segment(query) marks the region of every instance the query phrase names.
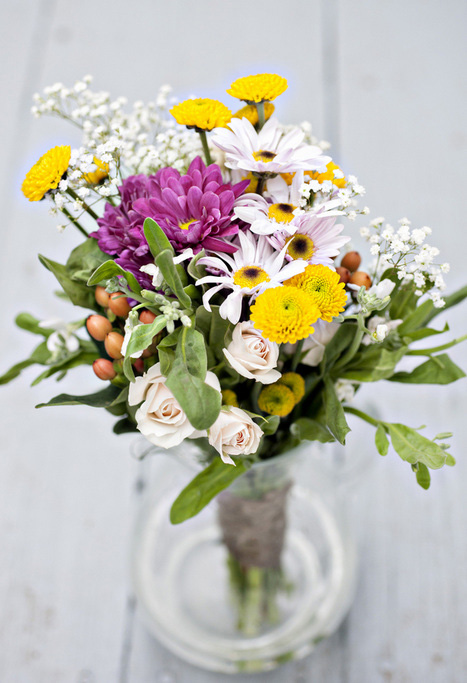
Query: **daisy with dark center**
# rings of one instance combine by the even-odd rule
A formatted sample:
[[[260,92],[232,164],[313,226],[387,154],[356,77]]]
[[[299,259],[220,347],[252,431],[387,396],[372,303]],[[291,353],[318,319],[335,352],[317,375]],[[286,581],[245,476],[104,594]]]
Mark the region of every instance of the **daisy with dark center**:
[[[284,134],[277,120],[271,118],[258,133],[254,127],[246,118],[239,119],[233,118],[230,122],[228,128],[220,128],[215,130],[212,137],[212,142],[227,154],[225,164],[230,169],[263,174],[267,177],[271,177],[276,174],[311,169],[324,170],[331,157],[324,156],[320,147],[304,144],[304,132],[297,128]]]
[[[330,268],[323,265],[309,265],[303,272],[293,277],[284,283],[286,286],[295,287],[306,293],[316,305],[319,310],[319,317],[324,321],[329,322],[343,311],[347,300],[347,295],[345,291],[345,284],[341,282],[339,274]]]
[[[284,229],[278,231],[268,237],[271,244],[279,251],[286,246],[285,260],[302,259],[311,264],[322,264],[326,266],[333,266],[333,259],[338,256],[342,247],[351,240],[349,236],[341,235],[344,228],[342,224],[336,224],[336,217],[327,215],[304,213],[294,217],[294,221]]]
[[[210,300],[214,295],[224,289],[231,290],[222,303],[219,310],[221,317],[235,324],[240,320],[242,309],[243,297],[247,296],[251,300],[270,287],[276,287],[288,278],[303,271],[306,266],[306,262],[298,260],[284,265],[284,251],[276,252],[264,237],[255,238],[252,234],[239,232],[238,237],[238,249],[233,255],[209,256],[203,257],[197,262],[218,273],[207,275],[197,281],[197,285],[210,284],[215,285],[206,291],[203,297],[203,305],[210,312]]]
[[[39,201],[43,199],[47,193],[57,188],[60,182],[67,172],[71,156],[71,146],[56,146],[45,153],[34,165],[26,175],[21,188],[23,193],[29,201]]]

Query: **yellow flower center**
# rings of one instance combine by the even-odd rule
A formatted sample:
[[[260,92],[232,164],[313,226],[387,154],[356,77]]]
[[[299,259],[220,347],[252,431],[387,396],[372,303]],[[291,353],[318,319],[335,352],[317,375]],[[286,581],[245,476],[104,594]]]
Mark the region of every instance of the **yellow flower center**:
[[[256,161],[262,161],[266,163],[271,162],[276,156],[276,154],[270,151],[264,150],[259,150],[254,152],[253,151],[253,156]]]
[[[298,208],[291,204],[278,203],[270,206],[268,210],[268,217],[277,221],[281,223],[288,223],[292,221],[294,217],[293,211]]]
[[[287,239],[287,253],[294,259],[310,260],[312,258],[314,251],[314,244],[312,240],[309,236],[301,234],[296,234]]]
[[[180,229],[184,230],[188,230],[190,225],[197,220],[195,219],[191,219],[186,222],[182,223],[179,224]]]
[[[247,288],[251,289],[264,282],[268,282],[271,280],[265,270],[257,266],[245,266],[235,272],[233,279],[233,283],[243,288]]]

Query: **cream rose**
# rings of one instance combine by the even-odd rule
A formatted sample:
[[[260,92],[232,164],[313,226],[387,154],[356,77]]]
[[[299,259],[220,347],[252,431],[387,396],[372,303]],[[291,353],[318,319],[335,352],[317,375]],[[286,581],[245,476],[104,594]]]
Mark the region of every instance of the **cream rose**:
[[[131,406],[141,404],[135,415],[139,431],[152,443],[166,449],[173,447],[181,443],[185,438],[195,438],[201,436],[206,436],[206,432],[201,432],[194,429],[180,405],[166,385],[166,377],[160,372],[160,362],[153,366],[141,377],[137,377],[134,383],[130,384],[128,401]],[[219,379],[211,372],[207,372],[205,382],[220,392]]]
[[[230,455],[245,455],[253,453],[258,449],[263,432],[259,426],[254,423],[250,416],[246,412],[239,408],[235,407],[223,407],[218,418],[208,431],[209,442],[219,453],[224,462],[230,464],[235,465]]]
[[[252,321],[238,323],[235,327],[231,343],[223,352],[230,364],[241,376],[258,381],[264,384],[269,384],[278,380],[282,376],[276,369],[279,353],[279,345],[264,338],[259,331],[254,328]]]

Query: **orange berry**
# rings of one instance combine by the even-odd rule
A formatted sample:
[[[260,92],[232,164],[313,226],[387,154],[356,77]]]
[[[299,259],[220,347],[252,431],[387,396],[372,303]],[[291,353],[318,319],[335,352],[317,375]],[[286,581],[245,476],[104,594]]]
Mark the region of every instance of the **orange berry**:
[[[341,261],[341,267],[348,269],[352,273],[358,270],[361,263],[361,257],[358,251],[348,251],[344,256]]]
[[[140,322],[144,324],[148,324],[152,323],[155,319],[156,318],[155,314],[148,310],[144,310],[140,313],[139,320]]]
[[[95,290],[95,298],[97,303],[104,308],[107,308],[109,305],[109,293],[101,286],[97,286]]]
[[[108,333],[112,331],[112,325],[108,319],[103,316],[94,314],[89,316],[86,321],[86,326],[89,333],[95,340],[99,341],[103,341]]]
[[[346,284],[349,282],[351,275],[350,271],[346,268],[341,266],[336,268],[336,272],[339,274],[340,278],[340,282],[342,282]]]
[[[111,332],[105,336],[105,348],[108,355],[113,359],[119,359],[123,357],[121,352],[121,348],[124,340],[123,336],[117,332]]]
[[[367,290],[371,287],[372,283],[370,276],[366,272],[362,271],[357,271],[352,274],[348,283],[356,285],[360,287],[364,285]]]
[[[95,360],[92,365],[94,372],[99,379],[104,380],[111,380],[115,378],[116,374],[112,362],[104,358],[100,358]]]
[[[115,292],[110,294],[109,303],[109,308],[115,315],[119,317],[126,318],[131,309],[131,308],[125,295],[121,292]]]

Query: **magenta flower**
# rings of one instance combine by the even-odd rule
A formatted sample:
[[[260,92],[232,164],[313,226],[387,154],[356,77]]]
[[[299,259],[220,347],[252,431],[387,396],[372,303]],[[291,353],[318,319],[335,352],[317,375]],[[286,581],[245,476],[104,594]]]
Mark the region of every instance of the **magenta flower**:
[[[151,177],[149,183],[150,191],[149,196],[135,201],[133,205],[134,211],[140,214],[142,220],[148,217],[153,218],[164,231],[176,251],[182,251],[189,247],[196,253],[202,249],[232,253],[236,251],[236,247],[223,239],[238,233],[238,222],[233,213],[234,202],[243,192],[248,185],[248,181],[243,181],[235,185],[224,184],[220,168],[215,164],[206,167],[201,158],[197,156],[191,164],[186,175],[182,176],[174,168],[164,168]]]
[[[121,202],[116,208],[107,202],[103,217],[98,220],[99,229],[93,233],[103,251],[114,256],[117,263],[134,274],[145,288],[151,288],[151,278],[140,271],[141,266],[154,262],[142,229],[146,217],[152,217],[164,231],[176,251],[180,252],[190,247],[196,253],[202,249],[233,253],[237,248],[224,238],[237,234],[239,227],[238,219],[233,215],[233,204],[248,186],[248,180],[232,185],[223,182],[220,167],[214,164],[206,167],[201,158],[197,156],[191,164],[186,175],[182,176],[173,168],[163,168],[153,176],[132,176],[124,180],[120,188]]]

